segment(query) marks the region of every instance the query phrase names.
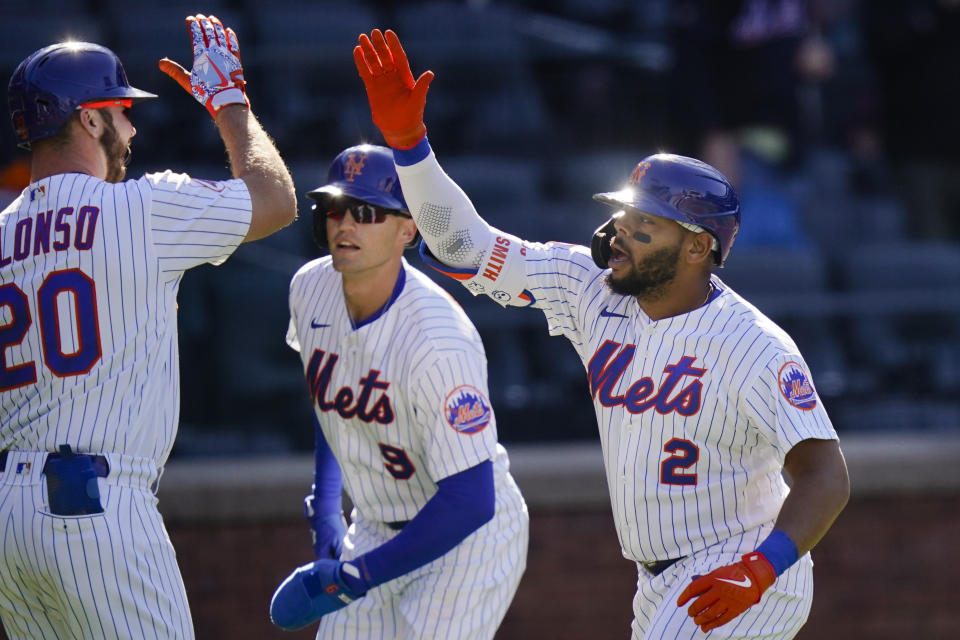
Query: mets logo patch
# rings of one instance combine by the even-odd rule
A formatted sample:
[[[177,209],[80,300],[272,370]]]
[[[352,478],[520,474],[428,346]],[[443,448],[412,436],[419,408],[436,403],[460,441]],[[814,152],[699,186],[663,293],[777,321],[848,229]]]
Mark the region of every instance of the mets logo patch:
[[[645,175],[650,167],[650,162],[642,161],[637,165],[633,171],[629,180],[630,183],[640,183],[642,179]]]
[[[450,426],[460,433],[473,434],[480,432],[488,425],[492,417],[492,411],[489,403],[481,392],[469,385],[461,385],[453,390],[445,399],[445,415]]]
[[[789,361],[782,366],[778,375],[779,384],[781,392],[785,398],[792,406],[804,410],[813,409],[816,405],[816,394],[808,375],[800,363]]]

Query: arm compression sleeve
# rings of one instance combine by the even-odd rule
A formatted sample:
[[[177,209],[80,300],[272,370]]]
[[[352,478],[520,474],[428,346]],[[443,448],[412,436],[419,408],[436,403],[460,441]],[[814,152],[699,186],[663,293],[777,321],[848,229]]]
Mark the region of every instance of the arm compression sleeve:
[[[319,423],[315,416],[314,420],[315,436],[315,462],[314,497],[314,511],[318,516],[341,512],[342,506],[342,479],[340,467],[327,442]]]
[[[371,588],[412,571],[440,557],[493,517],[495,509],[495,493],[492,462],[487,460],[477,465],[439,481],[437,492],[397,536],[353,561],[360,568],[363,578]]]
[[[393,149],[395,163],[406,202],[420,232],[433,255],[442,263],[451,267],[475,270],[479,268],[482,256],[497,235],[501,235],[499,231],[491,227],[479,216],[469,198],[442,169],[425,136],[414,148],[406,150]]]

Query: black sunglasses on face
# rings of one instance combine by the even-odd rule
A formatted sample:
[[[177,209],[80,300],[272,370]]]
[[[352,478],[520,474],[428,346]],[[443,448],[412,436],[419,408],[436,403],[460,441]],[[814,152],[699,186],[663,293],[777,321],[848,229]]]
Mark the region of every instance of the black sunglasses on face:
[[[351,197],[341,197],[331,200],[325,218],[337,221],[342,220],[349,211],[355,221],[360,224],[383,223],[388,215],[410,218],[409,214],[398,210],[374,205]]]

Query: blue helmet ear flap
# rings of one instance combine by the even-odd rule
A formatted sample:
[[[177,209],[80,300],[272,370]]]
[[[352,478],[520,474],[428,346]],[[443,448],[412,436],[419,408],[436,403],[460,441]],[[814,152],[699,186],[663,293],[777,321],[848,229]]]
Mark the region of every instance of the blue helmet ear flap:
[[[591,255],[596,265],[602,269],[607,269],[609,260],[612,253],[610,243],[612,239],[616,234],[614,223],[615,219],[612,217],[607,221],[596,229],[593,235],[591,243]]]
[[[328,240],[326,226],[326,200],[318,197],[311,208],[312,216],[312,233],[314,241],[321,249],[328,250]]]

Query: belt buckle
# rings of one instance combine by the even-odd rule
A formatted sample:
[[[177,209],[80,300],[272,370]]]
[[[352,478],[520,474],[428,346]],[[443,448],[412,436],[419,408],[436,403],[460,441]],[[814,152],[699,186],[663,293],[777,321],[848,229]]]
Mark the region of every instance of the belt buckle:
[[[647,562],[642,562],[640,563],[648,573],[655,577],[659,575],[673,565],[686,557],[685,555],[677,558]]]

